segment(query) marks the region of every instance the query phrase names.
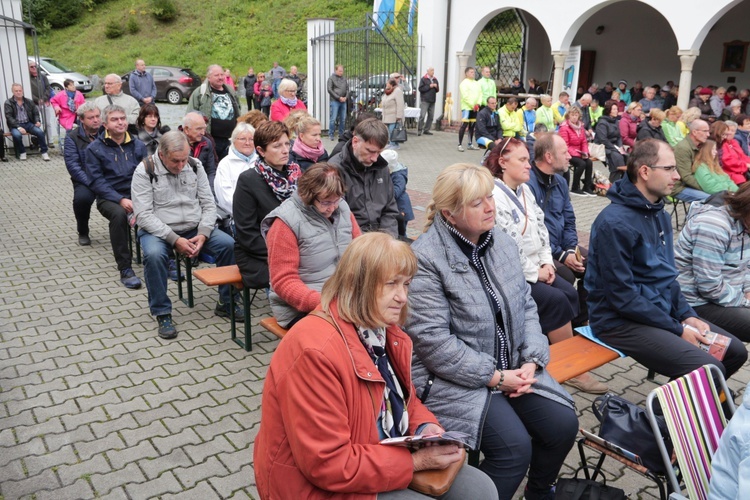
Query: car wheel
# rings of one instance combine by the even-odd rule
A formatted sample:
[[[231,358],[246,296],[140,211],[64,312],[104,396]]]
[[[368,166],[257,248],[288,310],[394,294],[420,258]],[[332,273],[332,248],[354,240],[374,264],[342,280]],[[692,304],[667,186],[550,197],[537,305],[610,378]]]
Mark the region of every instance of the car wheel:
[[[183,97],[181,92],[177,89],[171,89],[167,92],[166,97],[167,99],[170,104],[180,104],[182,101]]]
[[[56,93],[59,92],[63,91],[63,87],[58,84],[55,83],[50,85],[51,87]]]

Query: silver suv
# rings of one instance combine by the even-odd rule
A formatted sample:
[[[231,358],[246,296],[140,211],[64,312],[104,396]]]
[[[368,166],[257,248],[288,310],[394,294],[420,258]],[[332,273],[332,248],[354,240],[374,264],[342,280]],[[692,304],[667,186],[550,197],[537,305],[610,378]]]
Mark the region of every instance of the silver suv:
[[[69,79],[75,81],[76,89],[84,93],[92,92],[93,87],[90,79],[80,73],[72,71],[59,62],[53,59],[44,57],[40,57],[39,62],[39,66],[48,79],[51,87],[57,92],[64,90],[64,80]],[[35,62],[36,58],[28,57],[29,62]]]

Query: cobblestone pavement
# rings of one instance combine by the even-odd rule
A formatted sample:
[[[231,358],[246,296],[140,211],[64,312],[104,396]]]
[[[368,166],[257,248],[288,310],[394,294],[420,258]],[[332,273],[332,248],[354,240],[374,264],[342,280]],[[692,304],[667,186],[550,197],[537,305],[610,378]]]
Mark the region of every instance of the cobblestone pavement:
[[[169,342],[157,338],[155,320],[148,315],[146,289],[131,291],[120,286],[104,220],[94,209],[91,220],[92,247],[78,247],[71,204],[72,188],[58,148],[53,150],[51,163],[31,154],[28,161],[0,164],[0,428],[0,494],[2,499],[147,498],[257,498],[253,471],[252,448],[260,418],[260,402],[265,372],[278,341],[267,332],[254,331],[252,352],[247,353],[230,341],[228,320],[212,315],[217,293],[197,283],[193,310],[177,301],[174,283],[169,285],[179,337]],[[456,152],[456,134],[437,132],[431,137],[411,135],[398,153],[410,170],[409,188],[420,220],[436,174],[446,165],[459,161],[476,162],[482,157],[479,151]],[[629,359],[620,359],[594,372],[617,393],[641,403],[655,384],[645,381],[646,371]],[[614,485],[624,488],[633,497],[654,498],[656,490],[644,479],[608,460],[605,468]],[[606,199],[589,197],[573,199],[583,239]],[[596,422],[589,408],[594,397],[574,391],[582,428],[594,428]],[[266,300],[259,300],[253,311],[253,324],[270,313]],[[168,124],[175,124],[185,106],[164,106]],[[579,464],[575,448],[569,455],[562,473],[569,477]],[[750,374],[744,367],[729,385],[739,392]],[[411,222],[410,234],[417,236],[421,222]],[[136,274],[142,277],[142,266],[135,265]]]

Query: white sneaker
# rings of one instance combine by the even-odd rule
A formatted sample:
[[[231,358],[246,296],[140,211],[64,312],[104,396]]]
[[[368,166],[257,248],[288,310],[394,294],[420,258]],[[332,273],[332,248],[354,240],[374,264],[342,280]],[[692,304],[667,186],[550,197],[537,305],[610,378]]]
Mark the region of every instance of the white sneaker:
[[[25,153],[21,153],[20,155],[20,159],[21,161],[25,161],[27,158],[27,154]]]
[[[458,147],[458,151],[460,152],[464,152],[464,148],[463,146],[459,144]]]
[[[42,159],[45,161],[50,161],[50,157],[49,157],[48,153],[44,152],[46,153],[42,153]]]

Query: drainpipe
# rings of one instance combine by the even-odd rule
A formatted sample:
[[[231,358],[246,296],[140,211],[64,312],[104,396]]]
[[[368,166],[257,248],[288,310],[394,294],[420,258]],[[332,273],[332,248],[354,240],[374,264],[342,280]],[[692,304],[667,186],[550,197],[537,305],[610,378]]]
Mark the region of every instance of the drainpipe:
[[[452,6],[452,0],[448,0],[447,7],[447,17],[444,55],[445,53],[444,62],[443,85],[443,95],[445,96],[447,91],[447,86],[448,58],[450,35],[451,16]],[[443,100],[443,113],[438,118],[435,128],[436,130],[440,131],[442,127],[442,121],[444,116],[445,102],[445,98]]]

